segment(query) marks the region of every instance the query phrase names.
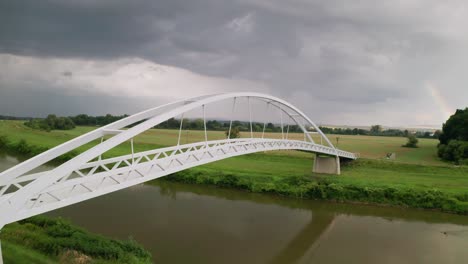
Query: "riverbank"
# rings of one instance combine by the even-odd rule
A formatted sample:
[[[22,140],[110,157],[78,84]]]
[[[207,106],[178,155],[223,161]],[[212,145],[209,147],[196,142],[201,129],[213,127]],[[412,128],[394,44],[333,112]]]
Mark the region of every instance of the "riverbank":
[[[373,180],[350,181],[343,176],[355,173],[360,167],[367,166],[366,170],[374,170],[382,171],[388,164],[379,161],[359,160],[351,164],[343,166],[341,176],[320,175],[316,174],[311,176],[292,176],[284,175],[280,177],[261,175],[253,177],[210,170],[193,168],[170,175],[161,179],[163,181],[170,181],[194,184],[203,184],[243,190],[256,193],[265,193],[304,199],[324,200],[340,202],[367,204],[436,210],[464,215],[468,215],[468,193],[463,191],[467,185],[461,186],[459,191],[431,187],[421,187],[402,184],[383,184]],[[418,168],[413,168],[409,165],[398,165],[392,164],[391,169],[407,170],[408,174],[418,174]],[[460,169],[459,173],[468,175],[468,170]]]
[[[166,178],[166,180],[190,183],[206,184],[232,188],[261,193],[270,193],[304,199],[320,199],[344,202],[354,202],[429,209],[468,215],[468,167],[456,167],[438,160],[436,154],[437,140],[422,140],[420,148],[415,149],[401,148],[406,138],[357,136],[347,136],[340,139],[340,149],[361,153],[362,159],[342,165],[342,175],[338,176],[317,174],[311,173],[314,154],[295,151],[277,151],[239,156],[179,172]],[[79,127],[70,131],[57,131],[47,132],[29,129],[19,122],[9,121],[1,121],[0,126],[0,149],[28,156],[34,155],[95,128]],[[142,151],[171,145],[173,139],[177,140],[177,131],[152,129],[135,138],[135,151]],[[107,157],[128,154],[129,148],[128,144],[122,144],[103,155]],[[190,135],[184,134],[185,141],[190,142],[198,141],[205,136],[198,131],[190,131]],[[61,156],[59,160],[66,160],[87,149],[98,142],[92,142],[74,152]],[[391,150],[397,154],[398,160],[392,161],[378,159]],[[210,131],[209,136],[213,139],[223,138],[222,132]],[[301,135],[290,134],[291,137],[300,137]]]
[[[5,263],[13,264],[32,263],[38,264],[67,263],[98,263],[102,264],[121,263],[135,264],[144,263],[152,263],[151,254],[133,240],[115,240],[91,233],[68,222],[60,218],[53,218],[41,216],[37,216],[31,218],[7,225],[3,228],[0,236],[2,245],[3,257]]]

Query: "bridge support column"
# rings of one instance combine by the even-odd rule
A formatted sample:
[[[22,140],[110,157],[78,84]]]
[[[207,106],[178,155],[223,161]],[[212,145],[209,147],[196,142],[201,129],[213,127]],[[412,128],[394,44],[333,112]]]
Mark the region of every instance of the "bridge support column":
[[[313,172],[316,173],[329,174],[333,174],[340,175],[341,172],[340,167],[340,160],[338,156],[334,157],[326,156],[321,156],[317,153],[314,162]]]

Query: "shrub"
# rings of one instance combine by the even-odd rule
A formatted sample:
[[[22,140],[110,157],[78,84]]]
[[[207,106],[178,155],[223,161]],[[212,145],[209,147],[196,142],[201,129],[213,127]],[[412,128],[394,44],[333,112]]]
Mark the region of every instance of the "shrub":
[[[239,127],[235,127],[230,130],[231,131],[227,130],[225,132],[226,138],[229,137],[231,139],[240,138],[240,132]]]
[[[8,146],[10,142],[7,136],[3,135],[0,135],[0,149],[6,149]]]
[[[16,144],[16,148],[17,152],[18,152],[22,154],[29,154],[31,151],[31,146],[23,139],[22,139]]]
[[[418,140],[415,135],[409,134],[407,138],[408,140],[406,144],[402,145],[404,147],[413,148],[417,148]]]
[[[453,161],[457,164],[466,164],[466,160],[468,159],[468,141],[450,140],[448,144],[447,145],[443,144],[439,144],[438,149],[438,156],[445,160]]]

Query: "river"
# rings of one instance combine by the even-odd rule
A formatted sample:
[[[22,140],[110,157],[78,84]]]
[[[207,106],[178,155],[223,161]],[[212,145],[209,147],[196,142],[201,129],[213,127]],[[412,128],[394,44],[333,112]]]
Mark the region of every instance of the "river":
[[[255,194],[206,186],[181,184],[162,181],[158,181],[153,184],[140,185],[47,213],[51,216],[61,216],[93,232],[116,238],[124,239],[132,237],[150,251],[157,263],[432,263],[468,263],[468,217],[427,211],[393,208],[290,199],[275,196]],[[2,154],[0,158],[0,172],[18,163],[18,158]]]

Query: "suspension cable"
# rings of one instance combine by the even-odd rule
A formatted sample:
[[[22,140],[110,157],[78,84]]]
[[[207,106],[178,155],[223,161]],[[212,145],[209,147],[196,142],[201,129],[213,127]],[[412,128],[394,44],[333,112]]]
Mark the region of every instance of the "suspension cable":
[[[248,97],[248,102],[249,114],[250,130],[251,138],[253,138],[253,134],[252,121],[252,115],[251,108],[250,97]]]
[[[205,138],[205,142],[206,144],[208,140],[207,139],[207,135],[206,120],[205,109],[205,105],[202,105],[203,110],[203,114],[204,128]]]
[[[135,162],[134,157],[134,144],[133,139],[132,137],[130,142],[131,144],[132,159],[132,165],[134,165],[134,160]]]
[[[263,126],[262,137],[263,140],[264,138],[264,137],[266,126],[267,119],[265,118]],[[266,114],[268,115],[269,106],[270,102],[267,102],[266,107]]]
[[[283,117],[282,113],[283,111],[281,107],[281,105],[279,105],[280,113],[281,130],[282,135],[282,139],[284,140],[284,136],[283,121]]]
[[[180,145],[181,133],[183,126],[184,113],[181,114],[180,126],[179,131],[177,144],[178,146]]]
[[[102,154],[100,154],[98,158],[98,161],[101,161],[102,157]],[[101,142],[99,143],[103,143],[104,139],[104,136],[101,137]]]
[[[232,126],[233,119],[236,101],[236,97],[234,97],[233,102],[232,111],[231,115],[229,128],[228,135],[228,139],[230,139]]]

